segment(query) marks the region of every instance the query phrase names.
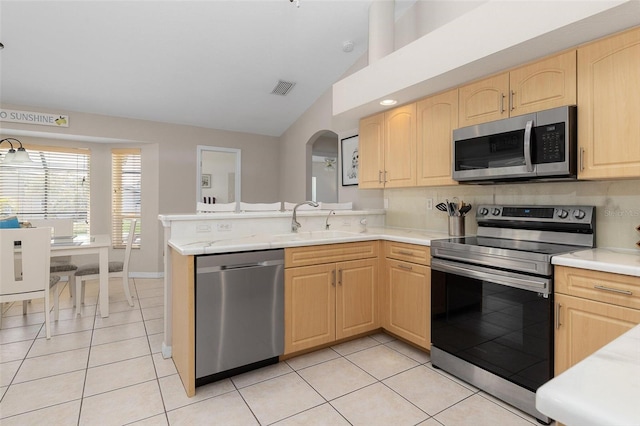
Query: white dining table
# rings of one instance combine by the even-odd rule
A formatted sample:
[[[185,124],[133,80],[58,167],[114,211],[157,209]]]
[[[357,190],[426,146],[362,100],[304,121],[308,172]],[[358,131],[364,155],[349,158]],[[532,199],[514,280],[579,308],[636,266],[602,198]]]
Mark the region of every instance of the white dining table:
[[[99,291],[100,313],[103,318],[109,316],[109,277],[108,273],[109,253],[109,248],[111,245],[111,237],[107,234],[98,234],[100,235],[80,236],[74,238],[66,237],[57,237],[52,239],[50,255],[52,257],[72,256],[89,254],[98,255],[99,267]],[[77,309],[80,309],[80,305],[76,303]],[[74,285],[74,283],[69,283],[69,285]]]

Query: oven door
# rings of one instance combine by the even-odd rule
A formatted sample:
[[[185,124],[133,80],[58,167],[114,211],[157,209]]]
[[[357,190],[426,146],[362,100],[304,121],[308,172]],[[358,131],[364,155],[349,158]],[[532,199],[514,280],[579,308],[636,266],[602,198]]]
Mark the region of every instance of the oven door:
[[[432,346],[533,392],[553,376],[552,304],[551,279],[443,260],[433,258],[431,267],[432,303],[431,308]]]

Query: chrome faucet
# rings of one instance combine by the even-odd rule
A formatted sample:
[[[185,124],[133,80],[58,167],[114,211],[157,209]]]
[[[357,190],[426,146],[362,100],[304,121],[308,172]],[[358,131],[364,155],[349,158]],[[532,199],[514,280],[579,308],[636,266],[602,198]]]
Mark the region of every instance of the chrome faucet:
[[[335,211],[333,210],[331,210],[327,216],[325,224],[325,230],[329,230],[330,228],[329,219],[332,214],[335,215]]]
[[[291,228],[292,232],[297,232],[301,225],[297,220],[297,208],[302,205],[309,205],[313,207],[318,207],[319,204],[313,201],[305,201],[295,205],[293,212]]]

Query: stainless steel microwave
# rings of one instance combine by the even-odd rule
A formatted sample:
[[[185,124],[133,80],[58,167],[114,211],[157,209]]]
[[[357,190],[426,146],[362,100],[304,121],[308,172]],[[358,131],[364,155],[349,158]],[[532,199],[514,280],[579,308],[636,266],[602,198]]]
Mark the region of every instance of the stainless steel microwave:
[[[543,179],[551,180],[560,179],[576,179],[576,106],[566,106],[453,130],[453,180],[470,183],[483,183]]]

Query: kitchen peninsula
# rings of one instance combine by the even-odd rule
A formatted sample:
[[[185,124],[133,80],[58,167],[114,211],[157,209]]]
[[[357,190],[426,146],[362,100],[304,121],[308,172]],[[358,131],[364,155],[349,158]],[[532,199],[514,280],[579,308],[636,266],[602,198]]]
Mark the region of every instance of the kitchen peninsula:
[[[303,264],[323,263],[322,253],[328,253],[327,262],[369,257],[372,269],[368,277],[375,280],[369,284],[371,305],[368,309],[371,319],[365,328],[352,327],[349,336],[379,329],[383,325],[378,300],[387,299],[380,295],[385,292],[377,286],[379,246],[391,257],[416,253],[416,258],[409,261],[426,263],[427,272],[430,259],[428,247],[432,239],[447,237],[443,232],[384,228],[384,217],[381,211],[337,211],[335,216],[331,215],[331,227],[335,226],[336,230],[326,230],[327,212],[299,212],[298,219],[303,224],[299,232],[293,234],[288,228],[292,215],[285,213],[218,215],[197,215],[189,218],[182,216],[163,216],[163,222],[171,226],[166,230],[169,234],[166,259],[168,283],[167,292],[172,289],[172,296],[167,298],[166,315],[166,328],[170,333],[171,340],[164,339],[173,343],[171,354],[177,367],[188,395],[195,394],[194,357],[194,267],[194,256],[212,254],[283,248],[290,250],[300,250],[307,246],[318,247],[312,251],[306,250],[312,257],[301,254],[302,258],[285,263],[285,267],[298,265],[301,260]],[[228,237],[214,236],[201,237],[197,232],[189,236],[173,236],[175,221],[185,228],[198,229],[208,226],[217,230],[221,228],[229,230]],[[423,323],[420,334],[428,332],[428,304],[426,300],[421,305],[424,311],[418,315]],[[420,281],[421,292],[426,299],[429,293],[429,274],[425,273]],[[289,346],[290,353],[313,347],[313,343],[306,346]],[[385,247],[381,241],[393,242],[394,246]],[[424,335],[422,346],[428,344],[428,335]],[[340,339],[340,332],[328,339]],[[293,269],[303,270],[305,265],[301,265]],[[190,221],[197,221],[189,226],[184,225]],[[243,225],[242,221],[252,219]],[[207,220],[211,221],[208,225],[204,224]]]

